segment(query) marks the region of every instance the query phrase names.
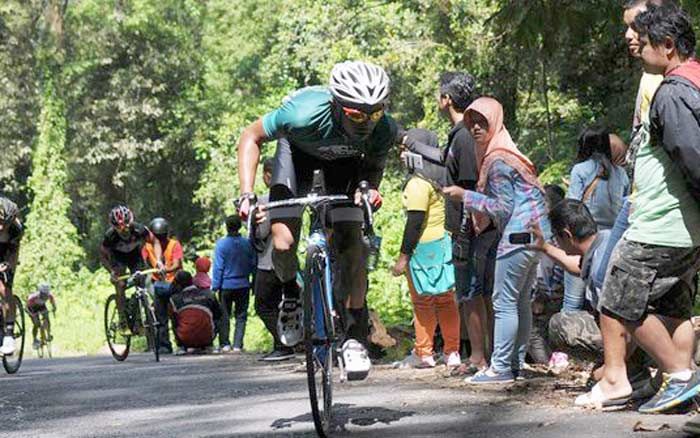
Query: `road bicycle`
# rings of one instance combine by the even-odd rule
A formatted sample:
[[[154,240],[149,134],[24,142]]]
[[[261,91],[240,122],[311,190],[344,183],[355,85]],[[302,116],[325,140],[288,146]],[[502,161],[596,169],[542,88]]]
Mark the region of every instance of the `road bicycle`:
[[[16,349],[13,355],[5,356],[1,354],[3,366],[8,374],[13,374],[17,372],[21,365],[23,357],[25,342],[25,314],[23,305],[21,299],[16,295],[12,295],[11,299],[14,301],[15,316],[14,329],[12,335],[14,337]],[[5,303],[4,297],[0,297],[0,328],[4,329],[5,325],[4,311],[1,310]],[[6,285],[8,280],[6,272],[0,272],[0,282]]]
[[[51,326],[48,309],[46,309],[37,314],[37,317],[40,323],[39,332],[39,344],[36,350],[37,357],[42,358],[46,357],[48,358],[52,358],[52,352],[51,345],[53,338],[51,334]]]
[[[296,207],[310,210],[311,215],[309,234],[306,240],[306,261],[303,273],[304,286],[302,294],[303,324],[307,380],[313,420],[317,434],[321,437],[327,436],[332,427],[333,389],[333,379],[334,363],[338,365],[340,382],[344,382],[347,378],[339,349],[344,341],[343,319],[342,302],[333,294],[333,260],[324,223],[327,209],[342,206],[354,205],[347,195],[323,195],[317,192],[319,185],[318,180],[323,178],[316,171],[314,178],[313,191],[306,197],[270,202],[262,207],[266,211],[279,208]],[[363,233],[371,254],[377,254],[379,239],[373,232],[373,211],[369,201],[369,183],[362,181],[359,186],[362,194],[364,217]],[[255,215],[259,208],[253,199],[248,218],[249,237],[258,251],[262,249],[260,242],[255,240]]]
[[[105,304],[104,323],[108,345],[113,357],[118,361],[124,361],[129,354],[132,338],[136,336],[145,336],[148,348],[154,352],[156,362],[160,360],[158,348],[160,342],[159,325],[153,305],[153,289],[149,274],[161,272],[157,269],[147,269],[118,277],[117,281],[126,281],[126,290],[133,289],[133,294],[126,299],[126,318],[127,330],[120,329],[116,293],[109,296]]]

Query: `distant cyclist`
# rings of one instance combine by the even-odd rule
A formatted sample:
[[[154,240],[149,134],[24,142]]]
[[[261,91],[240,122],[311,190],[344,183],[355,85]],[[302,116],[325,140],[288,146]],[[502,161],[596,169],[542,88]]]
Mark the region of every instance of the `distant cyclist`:
[[[38,287],[37,291],[29,295],[26,306],[27,311],[33,323],[32,333],[33,339],[33,348],[38,350],[41,346],[41,343],[37,337],[38,332],[41,326],[41,315],[48,313],[47,302],[51,302],[52,311],[55,315],[56,309],[56,303],[55,298],[51,291],[50,285],[46,283],[41,283]],[[52,341],[50,337],[47,341]]]
[[[0,294],[3,298],[3,304],[2,309],[5,321],[4,334],[0,348],[0,353],[4,355],[13,355],[15,350],[15,343],[13,335],[14,329],[15,307],[12,297],[12,290],[13,280],[18,261],[20,244],[23,232],[23,227],[18,217],[19,212],[16,204],[5,197],[0,197]]]
[[[360,198],[357,188],[360,181],[367,180],[371,185],[370,199],[375,207],[381,206],[381,197],[378,191],[389,150],[395,142],[398,129],[394,120],[385,113],[390,89],[390,79],[382,68],[369,63],[348,61],[334,65],[328,87],[309,87],[292,94],[279,108],[263,116],[243,131],[238,148],[239,178],[242,194],[239,199],[241,215],[247,217],[262,143],[279,138],[270,190],[270,202],[302,196],[310,192],[314,170],[323,169],[327,194],[348,194],[359,206]],[[333,231],[332,247],[336,257],[334,292],[348,304],[345,318],[347,339],[342,348],[342,355],[346,368],[355,375],[366,376],[371,365],[365,345],[368,335],[368,317],[365,301],[367,288],[366,247],[362,241],[362,211],[357,208],[336,208],[330,213]],[[270,215],[273,246],[272,258],[275,272],[284,285],[285,300],[281,303],[280,322],[280,340],[288,346],[301,342],[299,287],[295,281],[298,265],[296,250],[301,224],[300,212],[272,211]]]
[[[126,282],[117,279],[126,273],[127,269],[131,273],[145,269],[145,263],[141,253],[145,243],[152,243],[155,260],[160,260],[162,255],[162,248],[160,242],[147,227],[134,221],[134,216],[131,210],[125,205],[118,205],[111,210],[109,216],[110,227],[105,234],[100,247],[100,263],[111,273],[111,280],[115,287],[117,299],[117,305],[120,322],[119,326],[122,331],[128,331],[125,309],[126,309],[125,296]],[[157,269],[164,269],[163,263],[157,261]]]

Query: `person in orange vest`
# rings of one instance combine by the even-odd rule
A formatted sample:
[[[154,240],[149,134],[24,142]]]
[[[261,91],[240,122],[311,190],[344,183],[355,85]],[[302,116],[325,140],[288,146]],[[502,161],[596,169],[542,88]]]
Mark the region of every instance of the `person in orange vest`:
[[[143,248],[143,257],[151,267],[157,267],[159,261],[165,268],[163,274],[159,273],[153,274],[155,297],[154,303],[157,317],[159,322],[160,340],[159,350],[161,354],[172,354],[172,346],[169,338],[168,315],[167,310],[170,297],[170,287],[177,272],[181,270],[183,265],[183,249],[181,243],[174,237],[169,235],[169,225],[166,219],[157,216],[151,222],[149,228],[160,243],[162,250],[162,255],[160,260],[156,257],[153,245],[148,242]]]

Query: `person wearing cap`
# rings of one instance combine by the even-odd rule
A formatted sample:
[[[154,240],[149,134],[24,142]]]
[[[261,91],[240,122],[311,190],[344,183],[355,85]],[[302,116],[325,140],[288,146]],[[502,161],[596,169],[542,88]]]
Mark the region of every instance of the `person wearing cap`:
[[[163,272],[153,274],[155,297],[154,303],[157,317],[159,323],[160,339],[159,349],[161,354],[172,354],[172,346],[168,334],[169,330],[167,312],[170,290],[170,286],[174,279],[177,272],[181,271],[183,264],[183,248],[178,239],[170,235],[169,224],[167,220],[161,217],[156,217],[151,221],[149,228],[162,249],[160,258],[156,254],[154,244],[146,242],[142,250],[142,256],[152,268],[164,267]]]

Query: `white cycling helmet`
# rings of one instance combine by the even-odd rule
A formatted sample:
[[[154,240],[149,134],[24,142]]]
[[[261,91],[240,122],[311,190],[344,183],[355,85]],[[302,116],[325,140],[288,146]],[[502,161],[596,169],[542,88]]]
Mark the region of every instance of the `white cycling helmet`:
[[[49,294],[51,290],[51,288],[49,284],[47,283],[41,283],[40,285],[39,283],[38,289],[39,293],[44,296]]]
[[[334,98],[339,101],[351,104],[373,106],[378,104],[385,103],[388,98],[390,89],[390,81],[388,76],[382,68],[373,64],[360,61],[345,61],[334,66],[331,72],[329,84],[329,88]]]

